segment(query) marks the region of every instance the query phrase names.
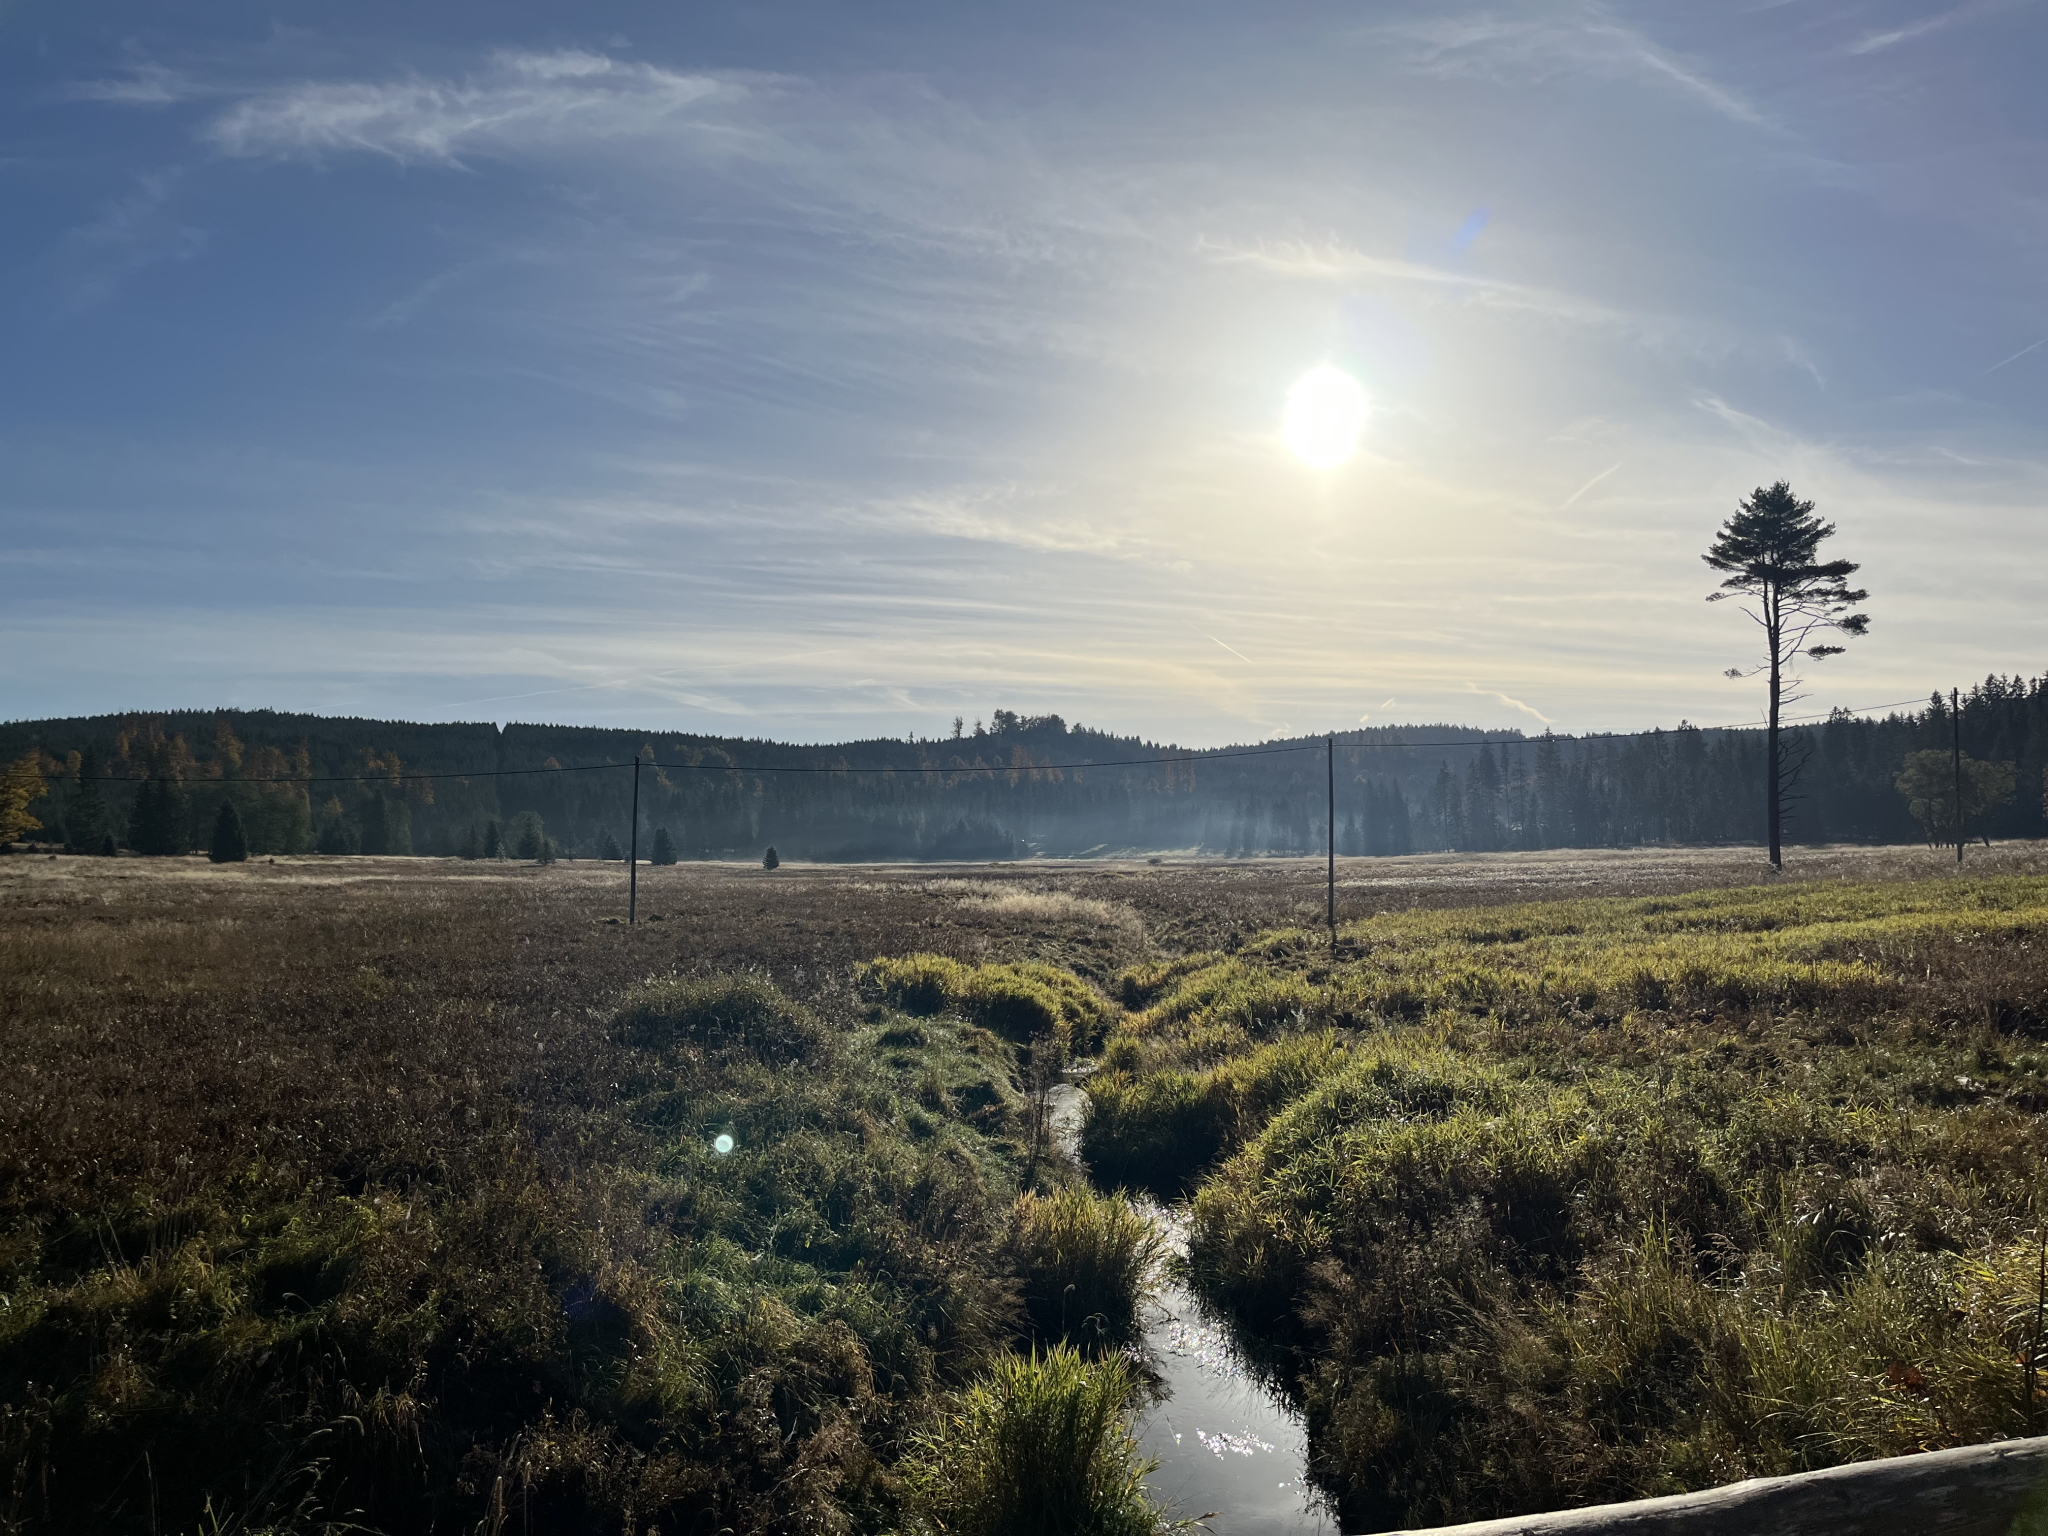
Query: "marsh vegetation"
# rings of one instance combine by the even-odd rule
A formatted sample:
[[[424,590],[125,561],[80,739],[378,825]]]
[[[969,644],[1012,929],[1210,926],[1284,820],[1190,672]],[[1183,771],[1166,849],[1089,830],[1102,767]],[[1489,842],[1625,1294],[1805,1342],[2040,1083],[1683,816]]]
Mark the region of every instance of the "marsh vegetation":
[[[1982,880],[1804,880],[1753,890],[1754,862],[1711,853],[1349,864],[1340,963],[1296,924],[1315,896],[1301,866],[1017,867],[974,871],[644,870],[638,927],[613,922],[615,870],[400,861],[9,860],[0,865],[0,1022],[12,1083],[0,1112],[0,1528],[132,1530],[981,1530],[954,1491],[1066,1482],[1083,1531],[1149,1528],[1126,1421],[1145,1372],[1119,1361],[1157,1236],[1109,1194],[1121,1183],[1193,1200],[1192,1273],[1308,1404],[1319,1474],[1358,1523],[1574,1502],[2019,1432],[2036,1425],[2039,1110],[2048,1105],[2048,937],[2034,851],[2001,849]],[[1093,1191],[1032,1139],[1033,1066],[1091,1054]],[[1845,853],[1815,874],[1917,874],[1906,854]]]
[[[2035,1431],[2044,1425],[2040,1181],[2048,1072],[2048,881],[2021,877],[1792,887],[1387,915],[1351,925],[1334,969],[1318,934],[1274,931],[1233,953],[1196,954],[1126,973],[1128,1012],[1106,1044],[1086,1145],[1097,1173],[1192,1198],[1191,1266],[1198,1286],[1285,1362],[1310,1412],[1319,1473],[1355,1526],[1437,1521],[1644,1495]]]

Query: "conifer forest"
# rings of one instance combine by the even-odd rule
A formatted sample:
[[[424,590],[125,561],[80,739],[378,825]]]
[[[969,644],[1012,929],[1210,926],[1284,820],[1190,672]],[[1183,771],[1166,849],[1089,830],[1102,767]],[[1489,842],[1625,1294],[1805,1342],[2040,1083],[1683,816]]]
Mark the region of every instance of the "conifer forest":
[[[785,859],[821,862],[1079,857],[1170,850],[1233,858],[1320,852],[1326,845],[1324,740],[1315,737],[1259,743],[1264,752],[1196,751],[1002,709],[951,737],[819,745],[530,724],[420,724],[232,710],[21,722],[0,727],[0,761],[33,757],[51,792],[37,812],[49,838],[81,852],[113,844],[145,854],[205,849],[224,799],[235,802],[252,853],[349,852],[404,855],[618,857],[629,841],[633,754],[640,753],[642,856],[660,840],[677,859],[756,859],[771,842]],[[1754,843],[1764,824],[1762,732],[1678,726],[1635,734],[1564,737],[1425,725],[1354,730],[1336,736],[1337,853],[1347,855]],[[1923,708],[1869,718],[1840,715],[1787,729],[1787,757],[1797,770],[1787,821],[1794,844],[1915,842],[1951,839],[1944,819],[1931,826],[1898,782],[1915,752],[1950,753],[1957,733],[1946,697],[1935,693]],[[1971,839],[2048,836],[2041,798],[2048,753],[2048,677],[1990,676],[1960,696],[1960,749],[1969,763],[2008,765],[2010,788],[1966,827]]]

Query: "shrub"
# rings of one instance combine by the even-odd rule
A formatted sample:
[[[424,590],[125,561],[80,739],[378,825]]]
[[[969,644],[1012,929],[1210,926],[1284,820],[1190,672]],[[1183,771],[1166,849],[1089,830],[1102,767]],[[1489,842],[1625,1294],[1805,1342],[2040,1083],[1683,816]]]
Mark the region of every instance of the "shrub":
[[[1084,1188],[1067,1188],[1045,1196],[1026,1193],[1017,1202],[1013,1251],[1023,1282],[1023,1294],[1034,1330],[1040,1339],[1078,1341],[1088,1347],[1121,1345],[1135,1340],[1140,1332],[1140,1306],[1163,1250],[1163,1239],[1156,1227],[1120,1196],[1099,1196]]]
[[[790,1000],[769,982],[747,977],[720,977],[700,980],[668,979],[646,983],[625,995],[618,1012],[619,1025],[634,1043],[659,1048],[688,1044],[716,1053],[745,1050],[772,1064],[828,1061],[837,1051],[837,1039],[811,1012]]]
[[[1135,1384],[1130,1368],[1118,1354],[1091,1361],[1064,1345],[1030,1357],[1001,1357],[983,1379],[963,1394],[938,1428],[919,1438],[903,1473],[912,1530],[939,1536],[1150,1536],[1162,1521],[1144,1491],[1143,1478],[1153,1465],[1142,1460],[1127,1421]]]

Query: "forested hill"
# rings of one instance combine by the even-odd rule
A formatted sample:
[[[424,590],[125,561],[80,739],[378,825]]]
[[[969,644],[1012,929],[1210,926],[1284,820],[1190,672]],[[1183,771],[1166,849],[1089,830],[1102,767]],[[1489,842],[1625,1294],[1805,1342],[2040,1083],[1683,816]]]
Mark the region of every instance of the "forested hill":
[[[1324,845],[1325,766],[1319,737],[1257,744],[1312,749],[1232,757],[1230,748],[1199,752],[998,710],[991,724],[950,738],[809,746],[702,735],[540,725],[423,724],[250,711],[180,712],[0,724],[0,763],[36,757],[49,790],[32,808],[45,839],[91,850],[112,844],[152,853],[203,845],[224,797],[235,800],[255,850],[459,854],[551,844],[566,856],[598,856],[629,837],[635,751],[643,758],[639,815],[643,855],[662,831],[680,858],[758,858],[766,845],[795,860],[980,859],[1193,849],[1228,856],[1317,851]],[[1680,728],[1630,736],[1534,737],[1447,725],[1415,725],[1341,732],[1336,759],[1338,847],[1347,854],[1756,841],[1763,830],[1762,732]],[[1950,747],[1950,713],[1938,697],[1925,710],[1877,719],[1838,717],[1793,732],[1793,753],[1806,761],[1790,833],[1795,841],[1915,842],[1925,835],[1895,783],[1909,753]],[[1965,753],[2014,765],[2015,793],[1973,827],[1995,838],[2048,836],[2041,771],[2048,756],[2048,678],[1992,677],[1969,693],[1960,712]]]

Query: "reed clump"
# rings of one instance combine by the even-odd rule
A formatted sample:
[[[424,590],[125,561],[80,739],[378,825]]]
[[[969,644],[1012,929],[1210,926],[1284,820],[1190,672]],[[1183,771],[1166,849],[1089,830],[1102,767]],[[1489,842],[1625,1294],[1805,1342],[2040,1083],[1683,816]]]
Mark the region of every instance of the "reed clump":
[[[1092,1359],[1061,1344],[1043,1352],[997,1359],[986,1375],[957,1397],[937,1427],[921,1434],[903,1472],[908,1510],[907,1530],[927,1536],[1152,1536],[1164,1521],[1143,1487],[1149,1468],[1130,1433],[1129,1416],[1138,1383],[1125,1359],[1115,1353]]]
[[[1038,1339],[1069,1342],[1093,1351],[1132,1343],[1141,1331],[1140,1310],[1164,1251],[1164,1239],[1156,1226],[1120,1195],[1102,1196],[1084,1188],[1068,1187],[1043,1195],[1026,1191],[1017,1201],[1012,1243],[1033,1333]]]

